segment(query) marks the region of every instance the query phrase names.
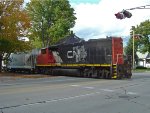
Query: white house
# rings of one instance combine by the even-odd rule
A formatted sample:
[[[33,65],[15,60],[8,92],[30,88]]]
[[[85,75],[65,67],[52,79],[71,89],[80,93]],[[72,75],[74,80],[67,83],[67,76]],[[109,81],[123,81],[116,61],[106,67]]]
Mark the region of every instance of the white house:
[[[150,68],[150,53],[148,52],[144,53],[146,54],[139,53],[141,52],[137,52],[138,60],[138,66],[142,66],[145,67]]]

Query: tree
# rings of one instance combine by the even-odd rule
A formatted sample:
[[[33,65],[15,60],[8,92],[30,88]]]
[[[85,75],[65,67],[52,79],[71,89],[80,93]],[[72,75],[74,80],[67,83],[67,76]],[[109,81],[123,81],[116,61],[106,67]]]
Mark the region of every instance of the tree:
[[[24,51],[30,49],[31,47],[29,42],[27,42],[19,40],[21,37],[25,37],[27,33],[27,28],[31,27],[30,26],[30,21],[28,16],[26,12],[23,8],[23,0],[3,0],[1,1],[0,2],[0,72],[1,70],[2,65],[2,60],[3,60],[5,56],[9,56],[11,52]]]
[[[32,37],[32,42],[35,42],[39,44],[41,43],[43,47],[49,46],[50,45],[56,42],[62,38],[70,33],[70,28],[71,28],[75,25],[75,21],[76,17],[74,15],[74,10],[69,3],[69,1],[67,0],[31,0],[27,5],[26,9],[31,18],[32,22],[32,26],[30,30],[30,37]]]
[[[138,49],[139,47],[139,45],[141,36],[140,35],[135,33],[135,26],[132,26],[131,31],[130,29],[131,33],[130,31],[130,37],[128,43],[127,41],[127,46],[125,48],[125,54],[128,55],[132,56],[133,58],[133,30],[134,32],[134,58],[137,63],[137,59],[138,61],[137,57],[138,59],[136,52],[140,49]]]
[[[126,47],[125,48],[125,53],[128,55],[132,55],[133,53],[133,42],[132,38],[133,36],[132,31],[134,31],[135,37],[134,44],[135,42],[134,50],[135,54],[134,52],[135,56],[135,60],[137,60],[137,57],[136,52],[139,51],[142,53],[149,52],[150,52],[150,37],[149,39],[150,31],[150,20],[145,20],[147,21],[142,22],[138,25],[131,28],[130,38],[128,42]]]
[[[149,39],[150,31],[150,20],[146,20],[146,21],[140,23],[140,25],[137,25],[134,30],[135,32],[135,34],[140,34],[141,36],[140,40],[139,41],[139,46],[140,50],[139,48],[140,52],[145,53],[146,52],[150,52],[150,37]]]

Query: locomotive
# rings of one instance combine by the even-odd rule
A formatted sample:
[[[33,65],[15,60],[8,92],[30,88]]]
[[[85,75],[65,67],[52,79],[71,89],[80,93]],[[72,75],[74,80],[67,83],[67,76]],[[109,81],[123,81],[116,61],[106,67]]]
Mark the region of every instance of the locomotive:
[[[71,35],[60,41],[54,45],[44,48],[37,52],[35,52],[39,54],[30,54],[27,60],[25,61],[30,61],[31,67],[27,69],[31,71],[38,73],[50,74],[53,75],[54,70],[69,70],[74,69],[78,71],[79,75],[77,76],[88,77],[101,78],[112,79],[131,78],[132,74],[131,70],[132,70],[131,60],[131,56],[124,56],[123,53],[123,41],[121,37],[111,37],[96,39],[91,39],[87,41],[81,39],[74,35]],[[12,71],[21,70],[25,69],[23,67],[20,69],[15,66],[12,65],[12,60],[10,61],[8,65],[8,69]]]
[[[34,72],[36,68],[36,61],[37,55],[38,55],[40,50],[38,49],[34,49],[30,52],[25,52],[11,53],[11,54],[8,61],[6,65],[6,69],[7,71],[16,72],[22,72],[20,71],[25,72]]]

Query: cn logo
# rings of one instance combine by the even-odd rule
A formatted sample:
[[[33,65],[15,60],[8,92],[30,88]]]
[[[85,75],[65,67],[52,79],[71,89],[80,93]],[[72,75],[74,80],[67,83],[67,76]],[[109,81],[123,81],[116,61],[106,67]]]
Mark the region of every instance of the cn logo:
[[[67,51],[67,58],[69,59],[73,59],[74,57],[76,62],[80,62],[80,61],[84,62],[87,56],[87,53],[84,47],[85,46],[77,46],[72,48],[74,49],[70,51]]]
[[[74,51],[68,51],[67,54],[67,58],[73,58],[78,54]]]

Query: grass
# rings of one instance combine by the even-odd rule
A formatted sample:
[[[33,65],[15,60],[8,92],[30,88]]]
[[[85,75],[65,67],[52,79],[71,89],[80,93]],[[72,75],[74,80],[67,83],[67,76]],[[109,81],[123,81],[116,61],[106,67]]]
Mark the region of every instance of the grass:
[[[134,69],[133,72],[150,72],[150,68],[146,69]]]

